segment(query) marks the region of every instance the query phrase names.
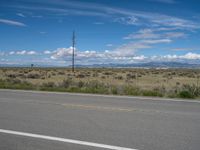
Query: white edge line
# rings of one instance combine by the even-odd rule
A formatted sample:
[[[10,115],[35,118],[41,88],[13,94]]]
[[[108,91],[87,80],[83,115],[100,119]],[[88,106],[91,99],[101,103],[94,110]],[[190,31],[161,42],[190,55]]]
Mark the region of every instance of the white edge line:
[[[29,133],[16,131],[10,130],[0,129],[0,133],[10,134],[15,135],[29,137],[43,139],[47,140],[63,142],[68,143],[81,145],[95,147],[108,149],[113,150],[137,150],[139,149],[135,149],[122,147],[115,146],[102,144],[90,142],[77,140],[63,138],[48,136],[44,135],[36,134]]]
[[[136,96],[114,95],[92,94],[82,93],[78,93],[62,92],[57,92],[51,91],[53,92],[47,91],[39,91],[27,90],[23,90],[7,89],[0,89],[0,91],[8,91],[17,92],[34,93],[40,93],[55,94],[64,95],[81,96],[89,96],[93,97],[95,96],[109,98],[120,98],[135,99],[146,100],[163,101],[181,102],[196,103],[200,103],[200,100],[191,100],[187,99],[189,100],[179,99],[166,98],[150,97],[146,97]]]

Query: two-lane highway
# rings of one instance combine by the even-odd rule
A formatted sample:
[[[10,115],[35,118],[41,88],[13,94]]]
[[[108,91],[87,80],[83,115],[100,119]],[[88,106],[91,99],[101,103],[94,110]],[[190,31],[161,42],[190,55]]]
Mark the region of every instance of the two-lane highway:
[[[61,93],[38,92],[28,91],[6,90],[0,90],[0,150],[67,150],[100,150],[104,149],[119,150],[200,150],[200,102],[196,101],[162,100],[152,98],[107,96]]]

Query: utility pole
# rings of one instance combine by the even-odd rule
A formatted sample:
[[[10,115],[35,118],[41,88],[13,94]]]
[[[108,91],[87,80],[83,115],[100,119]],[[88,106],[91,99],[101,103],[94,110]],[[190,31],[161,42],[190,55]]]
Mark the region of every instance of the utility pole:
[[[72,40],[72,72],[74,72],[74,63],[75,49],[75,31],[73,31]]]

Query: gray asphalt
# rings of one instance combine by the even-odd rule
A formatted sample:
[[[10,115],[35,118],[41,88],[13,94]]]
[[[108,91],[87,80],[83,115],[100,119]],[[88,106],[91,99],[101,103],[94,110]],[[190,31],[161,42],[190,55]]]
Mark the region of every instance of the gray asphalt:
[[[99,96],[81,95],[32,92],[0,90],[0,129],[10,130],[51,136],[98,143],[124,147],[142,150],[200,150],[200,103],[196,102],[160,100],[124,97],[113,97]],[[0,133],[0,150],[74,150],[101,150],[103,149],[93,147],[47,140],[3,133]]]

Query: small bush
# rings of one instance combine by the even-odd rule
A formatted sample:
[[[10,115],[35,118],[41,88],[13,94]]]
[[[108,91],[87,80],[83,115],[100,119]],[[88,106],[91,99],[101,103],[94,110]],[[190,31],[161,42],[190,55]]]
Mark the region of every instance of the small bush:
[[[119,76],[115,77],[115,79],[122,80],[123,80],[123,76]]]
[[[72,79],[68,78],[69,79],[63,80],[63,81],[60,85],[61,87],[68,88],[72,85],[73,82]]]
[[[25,77],[33,79],[39,79],[40,77],[40,75],[36,73],[30,73]]]
[[[65,72],[60,72],[62,71],[58,72],[58,75],[65,75]]]
[[[79,74],[75,77],[80,78],[85,78],[85,75],[83,74]]]
[[[194,96],[188,91],[182,91],[180,92],[179,93],[179,97],[182,98],[194,98]]]
[[[117,93],[118,95],[118,89],[116,87],[112,87],[111,89],[111,93],[116,95]]]
[[[123,94],[130,95],[140,95],[140,89],[137,87],[129,86],[125,86],[123,92],[125,93]]]
[[[46,82],[48,83],[43,83],[42,86],[43,87],[51,88],[56,87],[56,86],[54,82]]]
[[[81,88],[84,86],[84,82],[83,81],[79,81],[78,83],[78,87]]]
[[[14,74],[8,74],[7,77],[12,78],[16,78],[16,75]]]
[[[136,75],[132,74],[127,74],[126,77],[128,79],[136,79]]]
[[[162,97],[163,95],[158,91],[144,90],[143,92],[142,90],[142,95],[145,96],[151,96]]]

